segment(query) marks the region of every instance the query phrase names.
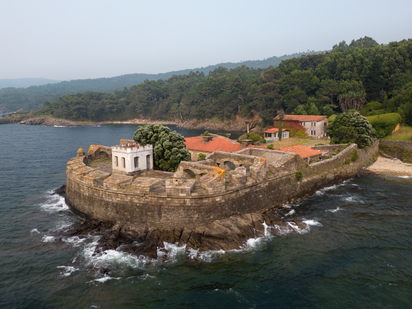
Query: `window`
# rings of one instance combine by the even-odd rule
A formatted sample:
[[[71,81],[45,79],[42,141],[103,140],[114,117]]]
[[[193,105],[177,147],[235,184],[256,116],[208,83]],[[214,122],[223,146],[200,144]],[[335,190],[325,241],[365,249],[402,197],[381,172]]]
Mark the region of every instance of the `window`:
[[[126,158],[122,157],[122,164],[123,168],[126,168],[126,164],[125,159]]]
[[[311,135],[313,135],[313,131],[311,129]]]
[[[315,130],[313,135],[317,136],[316,135],[316,132]]]
[[[137,168],[139,167],[139,157],[135,157],[134,160],[134,167]]]
[[[286,132],[283,132],[282,134],[282,138],[286,138],[286,134],[287,136]]]
[[[118,167],[118,158],[119,157],[115,156],[115,166]]]

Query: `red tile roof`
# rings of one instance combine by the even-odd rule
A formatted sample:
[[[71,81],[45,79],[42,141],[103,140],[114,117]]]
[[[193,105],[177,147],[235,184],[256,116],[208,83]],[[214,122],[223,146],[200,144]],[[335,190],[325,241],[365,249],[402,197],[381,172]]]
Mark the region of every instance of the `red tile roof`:
[[[217,136],[213,137],[213,139],[207,143],[203,143],[203,136],[199,136],[195,137],[191,137],[185,138],[185,142],[187,149],[191,150],[208,152],[211,153],[215,151],[230,152],[236,152],[244,148],[241,144],[223,137]],[[274,148],[277,150],[295,153],[299,155],[303,158],[311,157],[322,154],[324,151],[317,150],[307,147],[300,145],[291,146],[282,148]],[[267,146],[259,146],[251,145],[246,148],[256,148],[267,149]]]
[[[328,118],[327,117],[327,116],[322,115],[324,116],[305,115],[285,115],[283,119],[285,121],[320,121]],[[275,120],[279,120],[279,116],[277,116],[273,119]]]
[[[185,138],[186,148],[190,150],[202,151],[207,152],[221,151],[226,152],[234,152],[238,151],[242,149],[241,144],[234,141],[231,141],[223,137],[217,136],[207,143],[203,143],[203,136],[197,136],[193,137]]]
[[[312,147],[307,147],[300,145],[292,145],[294,146],[284,147],[280,149],[282,151],[295,153],[299,155],[303,158],[306,158],[322,154],[324,151],[317,150],[310,148]]]
[[[263,132],[266,133],[275,133],[279,131],[279,128],[273,128],[269,129]],[[286,129],[282,129],[282,133],[284,131],[289,131]]]

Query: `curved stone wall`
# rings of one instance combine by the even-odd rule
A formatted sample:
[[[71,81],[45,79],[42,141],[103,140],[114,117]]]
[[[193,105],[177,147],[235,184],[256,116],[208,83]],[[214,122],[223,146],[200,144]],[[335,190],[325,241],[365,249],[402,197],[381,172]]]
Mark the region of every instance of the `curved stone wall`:
[[[84,164],[84,157],[76,157],[67,163],[67,173],[66,202],[74,212],[96,220],[142,225],[155,228],[174,227],[196,228],[215,220],[227,218],[231,216],[262,211],[273,207],[277,207],[313,192],[321,188],[354,176],[364,167],[373,163],[378,150],[378,141],[374,145],[366,149],[358,150],[354,143],[332,158],[308,165],[305,161],[297,155],[288,154],[288,158],[280,164],[275,162],[268,164],[266,178],[260,180],[262,174],[258,175],[259,181],[248,181],[244,184],[213,192],[203,191],[199,192],[191,191],[190,187],[192,182],[188,181],[187,190],[177,191],[155,192],[159,182],[159,178],[141,177],[133,177],[121,175],[112,175],[95,170]],[[296,171],[302,171],[303,178],[299,183],[296,179]],[[219,160],[224,160],[224,154],[218,153]],[[208,165],[214,163],[210,161]],[[185,188],[180,184],[180,188]]]

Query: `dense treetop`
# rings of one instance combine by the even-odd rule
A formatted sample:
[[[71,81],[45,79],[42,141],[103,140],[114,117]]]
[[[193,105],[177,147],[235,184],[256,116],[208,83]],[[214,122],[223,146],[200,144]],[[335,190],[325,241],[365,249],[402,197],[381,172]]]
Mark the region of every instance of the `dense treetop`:
[[[185,145],[183,136],[165,126],[157,124],[150,124],[143,126],[139,126],[135,132],[133,138],[137,143],[143,146],[147,144],[153,145],[154,161],[155,166],[164,171],[175,172],[181,161],[190,161],[190,154]]]
[[[159,120],[182,120],[211,118],[215,117],[221,120],[236,118],[236,114],[251,118],[259,114],[265,124],[270,124],[277,111],[283,110],[287,113],[304,114],[320,114],[329,115],[356,109],[366,116],[395,112],[400,114],[403,122],[412,123],[412,40],[391,43],[386,46],[378,45],[373,39],[366,37],[351,42],[348,46],[344,41],[334,46],[332,51],[320,54],[307,55],[282,61],[279,66],[266,69],[256,69],[245,66],[229,69],[222,67],[215,68],[207,77],[203,72],[198,71],[183,75],[175,75],[165,80],[146,80],[142,83],[112,94],[94,93],[90,92],[62,97],[50,103],[46,103],[38,113],[76,120],[96,120],[127,119],[135,117],[141,117]]]
[[[366,118],[357,112],[351,111],[350,112],[341,114],[337,116],[333,123],[328,126],[327,133],[331,138],[331,144],[339,144],[354,143],[358,144],[358,148],[363,148],[368,147],[372,145],[372,138],[375,133],[375,131],[372,126]]]

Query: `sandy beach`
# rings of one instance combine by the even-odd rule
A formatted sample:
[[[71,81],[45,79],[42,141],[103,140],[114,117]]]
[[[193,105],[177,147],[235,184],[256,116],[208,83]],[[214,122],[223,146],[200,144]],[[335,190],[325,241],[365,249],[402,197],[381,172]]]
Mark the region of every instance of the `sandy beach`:
[[[376,174],[384,175],[399,176],[412,176],[412,164],[402,162],[401,160],[395,159],[391,159],[379,157],[375,163],[367,168],[365,169]]]

